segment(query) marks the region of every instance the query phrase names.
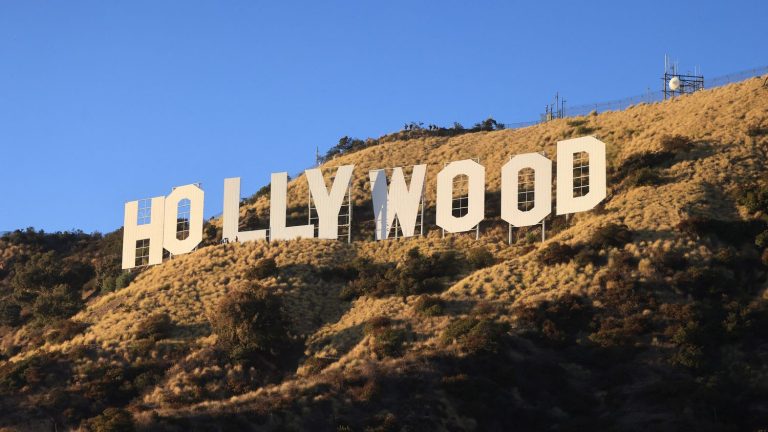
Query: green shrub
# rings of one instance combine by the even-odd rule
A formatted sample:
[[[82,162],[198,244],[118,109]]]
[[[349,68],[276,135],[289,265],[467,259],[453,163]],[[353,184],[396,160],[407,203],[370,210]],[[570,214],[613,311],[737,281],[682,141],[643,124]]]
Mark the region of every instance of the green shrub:
[[[507,323],[499,323],[487,318],[478,319],[473,317],[455,319],[446,328],[441,337],[443,343],[457,343],[464,349],[472,353],[487,352],[492,353],[496,353],[503,337],[509,329]]]
[[[600,251],[591,245],[587,245],[579,248],[578,252],[574,256],[573,261],[578,265],[583,267],[589,264],[593,264],[596,265],[602,263],[605,259],[600,255]]]
[[[530,231],[528,232],[527,232],[524,238],[525,243],[530,244],[536,243],[540,238],[541,240],[541,235],[538,233],[534,231]]]
[[[359,270],[352,265],[343,265],[341,266],[319,266],[318,273],[321,279],[325,281],[349,281],[359,277]]]
[[[613,246],[614,247],[621,247],[632,241],[633,234],[626,225],[611,223],[598,229],[592,236],[590,241],[590,243],[603,249]]]
[[[372,335],[381,330],[382,329],[388,328],[393,325],[393,321],[389,318],[385,316],[378,316],[368,320],[364,326],[364,335]]]
[[[389,328],[374,334],[374,344],[373,349],[375,353],[381,357],[400,357],[403,353],[403,347],[406,337],[405,330],[393,328]]]
[[[159,340],[167,337],[173,327],[173,323],[170,317],[167,313],[153,313],[140,322],[138,326],[136,335],[139,338],[155,340]]]
[[[442,315],[444,311],[445,303],[439,296],[422,295],[414,302],[414,310],[418,313],[425,316],[435,316]]]
[[[518,308],[515,314],[519,325],[534,331],[538,333],[546,339],[553,341],[564,341],[570,335],[574,335],[587,327],[593,316],[593,309],[584,298],[570,294],[566,294],[552,301],[544,300],[535,305]]]
[[[48,343],[61,343],[71,339],[75,336],[84,332],[89,326],[85,323],[69,319],[64,319],[51,325],[52,328],[46,333],[45,338]]]
[[[458,342],[460,338],[467,334],[479,321],[473,317],[464,317],[452,320],[448,325],[442,334],[441,337],[444,343],[451,343]]]
[[[576,250],[569,245],[556,242],[550,243],[539,252],[538,257],[539,262],[546,265],[552,265],[569,262],[576,254]]]
[[[653,186],[661,184],[663,180],[662,176],[657,168],[644,167],[631,173],[626,179],[626,183],[629,187],[644,186]]]
[[[685,268],[688,262],[683,252],[678,250],[669,250],[665,251],[655,250],[651,252],[650,257],[651,262],[661,271],[668,270],[681,270]]]
[[[14,302],[10,299],[4,299],[0,305],[0,325],[5,325],[14,327],[21,324],[21,306]]]
[[[584,125],[582,125],[575,127],[572,131],[571,136],[577,137],[582,136],[590,135],[591,134],[597,130],[597,128],[592,127]]]
[[[90,432],[135,432],[135,426],[132,415],[128,411],[117,408],[107,408],[103,413],[96,417],[90,419],[84,422],[84,428]]]
[[[752,213],[759,211],[768,212],[768,187],[764,186],[747,186],[740,189],[744,191],[738,199],[738,202],[743,205]]]
[[[464,348],[473,353],[484,352],[496,353],[501,343],[502,339],[508,330],[508,325],[505,323],[500,323],[486,319],[481,319],[466,335],[463,339],[463,344]]]
[[[100,291],[102,294],[106,294],[115,291],[116,287],[116,281],[117,277],[113,276],[108,276],[103,279],[101,284]]]
[[[590,340],[603,347],[626,346],[631,346],[637,341],[639,336],[643,334],[646,328],[646,321],[643,316],[636,315],[626,317],[617,317],[609,316],[600,320],[598,329],[589,336]]]
[[[457,252],[452,250],[433,253],[429,258],[421,254],[418,248],[412,248],[407,255],[407,259],[403,264],[401,270],[404,277],[411,278],[418,282],[430,278],[448,276],[448,277],[457,275],[461,270],[461,264]]]
[[[666,151],[675,153],[682,152],[687,152],[693,147],[693,143],[691,142],[690,138],[680,135],[663,135],[660,140],[660,144],[663,150]]]
[[[704,354],[702,348],[699,346],[691,344],[682,344],[675,350],[670,359],[670,363],[677,366],[681,366],[692,369],[700,369],[703,365],[703,360]]]
[[[437,252],[428,257],[421,254],[416,247],[409,251],[406,259],[396,266],[392,263],[381,264],[362,259],[356,260],[353,264],[354,270],[350,270],[347,275],[355,274],[356,278],[349,281],[339,294],[341,299],[349,301],[359,296],[365,295],[375,297],[381,297],[395,294],[405,297],[418,294],[439,292],[444,289],[443,278],[457,275],[462,265],[459,259],[459,255],[454,251]]]
[[[66,318],[73,315],[80,310],[83,304],[79,291],[72,289],[68,284],[60,284],[40,294],[35,301],[32,308],[35,318],[41,322],[46,322],[62,318]]]
[[[479,269],[487,267],[492,265],[495,263],[495,259],[490,251],[486,247],[481,246],[470,249],[467,255],[467,261],[471,268],[475,269]]]
[[[310,374],[317,374],[334,362],[333,359],[317,357],[318,356],[313,356],[306,359],[303,364],[307,369]]]
[[[226,294],[209,317],[209,321],[214,332],[218,337],[219,343],[237,360],[246,360],[250,355],[273,357],[278,356],[289,344],[288,325],[283,313],[281,299],[258,286],[252,288],[237,290]]]
[[[759,125],[751,125],[746,129],[746,134],[751,137],[757,137],[765,135],[768,135],[768,127],[763,127]]]
[[[566,122],[568,126],[572,127],[576,127],[584,125],[588,123],[588,119],[584,118],[572,118],[574,119],[570,119]]]
[[[130,271],[126,271],[117,276],[115,280],[115,290],[119,290],[128,286],[132,282],[134,278],[134,274]]]
[[[339,293],[339,298],[344,301],[351,301],[363,294],[357,289],[359,288],[355,285],[350,282],[341,289]]]
[[[364,328],[364,334],[371,337],[373,341],[373,351],[381,357],[397,357],[403,355],[403,345],[407,336],[404,330],[394,327],[394,322],[386,317],[382,316],[371,319],[367,322]]]
[[[660,152],[647,152],[635,154],[627,158],[614,172],[614,177],[616,181],[620,181],[643,169],[650,168],[666,167],[674,159],[675,155],[673,152],[667,151],[662,151]]]
[[[702,216],[691,216],[679,222],[676,228],[682,233],[695,236],[715,236],[721,240],[730,244],[737,245],[741,244],[745,242],[753,243],[758,234],[765,229],[765,225],[761,221],[723,220]]]
[[[258,261],[252,268],[248,269],[246,273],[246,277],[251,280],[260,279],[276,276],[278,273],[278,268],[276,263],[273,258],[266,258]]]

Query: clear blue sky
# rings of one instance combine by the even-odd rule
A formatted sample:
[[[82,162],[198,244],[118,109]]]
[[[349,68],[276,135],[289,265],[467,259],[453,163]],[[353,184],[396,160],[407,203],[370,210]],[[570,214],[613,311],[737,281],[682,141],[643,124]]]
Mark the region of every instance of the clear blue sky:
[[[665,52],[679,60],[683,69],[699,65],[708,77],[768,64],[768,1],[581,2],[457,1],[376,2],[360,1],[70,1],[0,0],[0,231],[31,226],[49,231],[71,229],[110,231],[121,225],[124,201],[167,194],[173,186],[202,181],[206,194],[206,217],[220,213],[224,177],[242,176],[244,196],[269,181],[269,172],[297,172],[311,165],[317,145],[323,152],[342,136],[373,137],[397,130],[407,121],[471,124],[490,115],[504,123],[535,119],[557,90],[573,105],[628,96],[658,88]]]

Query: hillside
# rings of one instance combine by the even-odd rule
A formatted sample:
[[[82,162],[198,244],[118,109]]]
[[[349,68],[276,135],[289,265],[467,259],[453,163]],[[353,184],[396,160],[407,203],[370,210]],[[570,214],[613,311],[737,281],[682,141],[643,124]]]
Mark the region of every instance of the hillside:
[[[334,158],[325,168],[354,163],[353,196],[356,217],[352,243],[308,240],[209,245],[141,272],[123,289],[99,291],[95,273],[79,279],[82,302],[63,322],[29,318],[33,305],[19,300],[22,318],[3,327],[0,378],[0,430],[51,430],[51,424],[109,431],[108,420],[132,416],[138,430],[607,430],[756,430],[768,424],[768,314],[766,289],[768,190],[768,88],[757,78],[659,103],[636,105],[624,111],[557,120],[527,128],[388,142]],[[608,144],[609,196],[599,208],[566,218],[549,216],[546,242],[540,242],[539,228],[514,230],[513,244],[507,244],[507,226],[498,219],[500,168],[514,154],[543,151],[553,159],[557,140],[591,134]],[[428,163],[426,194],[427,231],[424,237],[373,242],[368,170]],[[487,207],[479,241],[469,234],[443,236],[434,223],[435,177],[445,162],[477,157],[486,168]],[[233,298],[283,307],[267,330],[274,346],[230,334]],[[33,245],[0,239],[0,289],[9,290],[14,280]],[[294,220],[305,220],[307,188],[303,174],[289,184],[289,206]],[[261,229],[268,218],[268,197],[262,196],[243,206],[240,218]],[[93,242],[87,261],[96,265],[107,245]]]

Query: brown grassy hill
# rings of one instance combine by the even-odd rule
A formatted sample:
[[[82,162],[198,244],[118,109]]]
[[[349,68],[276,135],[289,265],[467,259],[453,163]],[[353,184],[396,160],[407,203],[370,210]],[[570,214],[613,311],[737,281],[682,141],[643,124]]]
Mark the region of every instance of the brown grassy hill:
[[[747,317],[766,299],[764,272],[749,221],[760,219],[739,200],[745,190],[765,182],[768,141],[768,91],[758,78],[656,104],[641,104],[622,111],[559,120],[521,129],[389,142],[334,159],[324,167],[354,163],[353,198],[356,208],[370,208],[369,169],[427,163],[426,207],[434,207],[436,174],[446,162],[477,157],[486,168],[489,207],[479,240],[468,234],[443,236],[430,219],[425,237],[374,242],[364,210],[352,244],[313,240],[207,246],[142,272],[127,288],[92,299],[72,320],[88,324],[84,331],[64,340],[33,342],[35,330],[26,325],[14,332],[12,364],[52,355],[67,358],[73,375],[93,376],[133,367],[121,380],[135,382],[142,370],[151,372],[130,400],[111,404],[128,408],[140,426],[184,430],[213,422],[231,430],[264,429],[377,430],[420,429],[506,429],[507,423],[470,399],[484,400],[489,389],[501,393],[525,429],[549,425],[632,428],[699,424],[720,425],[745,414],[711,395],[683,397],[658,387],[672,381],[698,395],[697,378],[713,380],[710,387],[716,394],[723,377],[718,366],[697,366],[683,350],[699,348],[706,364],[711,347],[682,337],[681,322],[692,322],[706,312],[685,310],[686,303],[716,298],[718,302],[736,301],[736,296],[721,292],[703,300],[692,286],[737,285],[745,287],[737,315]],[[599,208],[569,218],[550,217],[547,242],[539,242],[537,228],[514,230],[514,244],[507,244],[507,232],[496,209],[501,165],[514,154],[543,151],[553,158],[557,140],[592,134],[609,145],[609,196]],[[295,352],[279,362],[282,372],[265,380],[261,368],[220,356],[218,337],[209,324],[220,301],[233,291],[248,289],[255,281],[282,300]],[[348,296],[349,278],[337,276],[362,258],[403,271],[409,251],[417,246],[425,258],[436,252],[458,251],[458,273],[440,278],[430,300],[443,308],[436,315],[422,312],[425,299],[419,292],[386,291]],[[161,338],[144,338],[141,328],[153,314],[167,314],[172,324]],[[289,202],[299,219],[307,197],[306,182],[302,175],[289,184]],[[240,211],[267,220],[268,197],[260,197]],[[477,247],[492,252],[493,262],[468,265],[463,257]],[[278,271],[261,279],[248,272],[266,258],[274,258]],[[730,271],[730,283],[689,274],[691,269]],[[749,365],[748,382],[766,380],[764,356]],[[754,342],[758,348],[732,348],[734,357],[766,354],[764,342]],[[768,414],[766,400],[757,398],[747,412],[754,418]],[[499,361],[518,369],[503,376],[487,376],[483,368],[502,370]],[[64,391],[84,394],[93,390],[73,379]],[[29,404],[52,396],[30,390]],[[589,309],[591,324],[581,324],[580,311]],[[741,262],[755,267],[745,277]],[[711,418],[712,404],[724,411]],[[398,341],[382,345],[390,337]]]

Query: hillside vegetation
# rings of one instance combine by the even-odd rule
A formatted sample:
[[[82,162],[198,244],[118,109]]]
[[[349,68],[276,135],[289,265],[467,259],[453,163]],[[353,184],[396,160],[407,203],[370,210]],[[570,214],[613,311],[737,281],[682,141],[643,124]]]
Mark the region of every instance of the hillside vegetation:
[[[355,213],[352,243],[312,240],[217,244],[218,219],[208,223],[205,247],[127,276],[116,270],[120,232],[104,236],[18,232],[0,239],[0,297],[2,301],[2,356],[0,360],[0,430],[51,430],[52,425],[98,431],[318,430],[343,431],[456,430],[756,430],[768,424],[768,302],[766,275],[768,259],[768,90],[759,78],[658,103],[636,105],[624,111],[557,120],[525,128],[380,142],[325,162],[329,178],[337,165],[355,164],[352,192]],[[512,245],[507,242],[507,225],[499,219],[500,167],[514,154],[542,151],[553,160],[558,139],[594,135],[608,145],[608,198],[593,211],[547,219],[547,241],[541,242],[540,227],[513,230]],[[427,163],[425,236],[374,242],[368,170]],[[477,157],[486,169],[486,217],[478,240],[471,234],[445,235],[434,224],[435,178],[445,162]],[[266,228],[269,197],[259,193],[241,207],[242,228]],[[306,224],[307,187],[303,174],[289,183],[290,220]]]

